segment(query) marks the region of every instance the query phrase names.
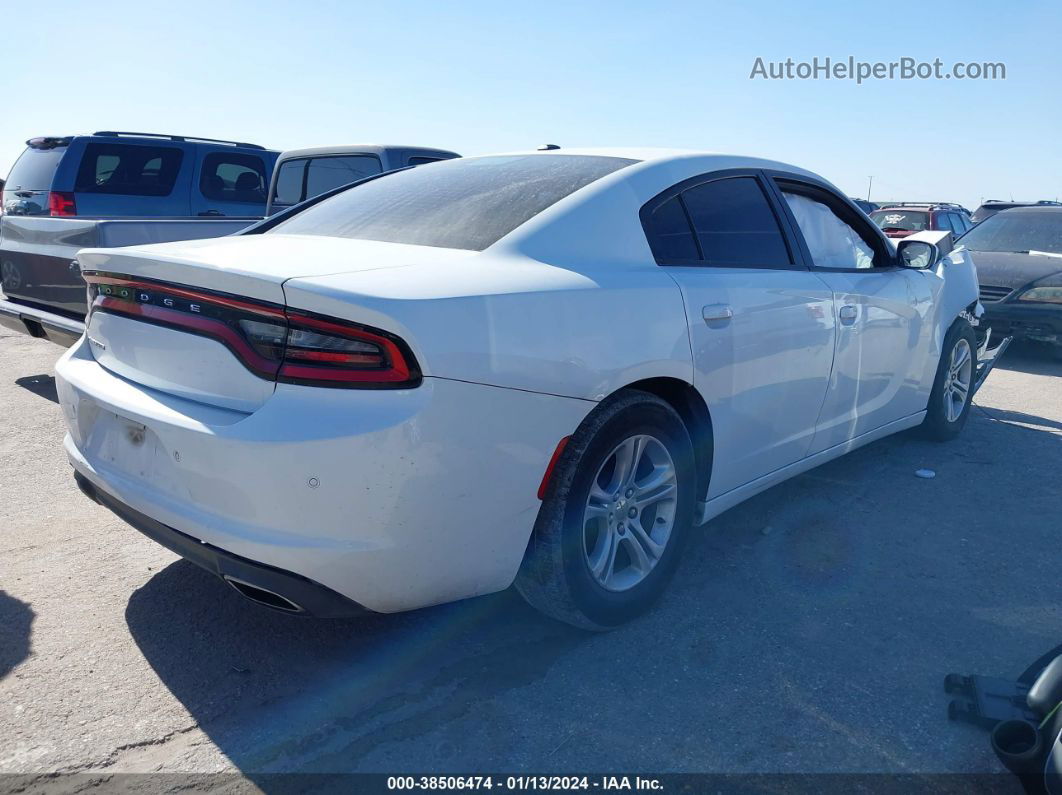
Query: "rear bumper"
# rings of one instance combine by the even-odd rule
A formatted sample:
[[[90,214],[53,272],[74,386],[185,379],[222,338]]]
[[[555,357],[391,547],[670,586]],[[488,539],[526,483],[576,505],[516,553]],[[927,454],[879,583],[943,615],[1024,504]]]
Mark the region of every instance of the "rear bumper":
[[[35,307],[0,298],[0,326],[38,338],[43,338],[65,347],[70,347],[84,334],[85,328],[84,322],[76,320]]]
[[[149,538],[198,566],[221,578],[242,595],[268,607],[284,612],[326,618],[352,617],[368,612],[364,607],[317,582],[293,573],[244,558],[200,541],[163,524],[133,509],[107,493],[98,489],[75,469],[75,479],[82,492],[91,499],[109,509],[128,524]]]
[[[1062,345],[1062,306],[1012,301],[983,303],[986,321],[998,335]]]
[[[86,339],[62,356],[56,367],[57,390],[69,432],[64,445],[74,469],[102,496],[200,543],[247,561],[313,581],[374,612],[396,612],[505,589],[515,577],[540,505],[536,491],[558,440],[572,432],[593,406],[590,402],[434,378],[409,390],[328,389],[281,384],[259,409],[249,413],[215,407],[152,390],[110,373],[95,360]]]

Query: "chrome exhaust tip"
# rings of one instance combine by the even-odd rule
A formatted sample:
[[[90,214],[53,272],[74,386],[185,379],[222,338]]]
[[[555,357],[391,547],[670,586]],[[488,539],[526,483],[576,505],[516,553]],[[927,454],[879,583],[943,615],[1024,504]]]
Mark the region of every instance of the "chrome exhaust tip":
[[[242,580],[223,574],[223,579],[235,590],[247,599],[267,607],[287,613],[300,613],[305,612],[301,606],[280,594]]]

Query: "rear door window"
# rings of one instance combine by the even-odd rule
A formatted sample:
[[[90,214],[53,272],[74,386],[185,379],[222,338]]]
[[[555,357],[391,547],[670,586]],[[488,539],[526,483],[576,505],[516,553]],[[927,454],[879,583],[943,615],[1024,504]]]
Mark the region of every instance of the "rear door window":
[[[263,159],[257,156],[239,153],[215,152],[204,156],[200,177],[200,192],[207,198],[215,201],[265,204],[267,178]]]
[[[64,154],[69,150],[65,147],[59,147],[51,149],[37,149],[30,147],[25,150],[15,163],[9,175],[5,186],[6,190],[22,190],[45,191],[51,189],[55,172]]]
[[[168,196],[173,190],[184,154],[180,148],[172,147],[138,146],[118,144],[88,144],[81,159],[75,183],[75,191],[85,193],[150,196]]]
[[[731,177],[708,182],[686,190],[681,195],[689,215],[703,258],[708,265],[723,267],[790,267],[792,261],[777,219],[758,181],[752,177]]]

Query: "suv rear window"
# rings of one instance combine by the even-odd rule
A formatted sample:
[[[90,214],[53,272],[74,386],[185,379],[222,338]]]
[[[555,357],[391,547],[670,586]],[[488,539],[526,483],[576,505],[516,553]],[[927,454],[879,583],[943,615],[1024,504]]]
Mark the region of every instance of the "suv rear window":
[[[929,214],[924,211],[909,211],[892,209],[894,210],[878,210],[870,214],[871,219],[883,230],[924,231],[929,228]]]
[[[7,190],[21,189],[25,190],[46,191],[51,189],[55,172],[62,158],[68,150],[65,146],[51,149],[37,149],[30,147],[25,150],[15,163],[9,175],[5,186]]]
[[[236,153],[216,152],[204,156],[200,179],[200,190],[205,197],[217,201],[222,201],[264,204],[265,200],[267,179],[263,160],[259,156]]]
[[[322,201],[274,227],[270,233],[320,235],[480,251],[484,249],[564,197],[598,179],[638,161],[629,159],[599,156],[547,154],[502,156],[456,159],[434,164],[431,169],[417,168],[391,173]]]
[[[118,144],[88,144],[85,148],[75,181],[75,191],[89,193],[147,196],[167,196],[172,192],[183,158],[183,150],[173,147],[138,146]]]

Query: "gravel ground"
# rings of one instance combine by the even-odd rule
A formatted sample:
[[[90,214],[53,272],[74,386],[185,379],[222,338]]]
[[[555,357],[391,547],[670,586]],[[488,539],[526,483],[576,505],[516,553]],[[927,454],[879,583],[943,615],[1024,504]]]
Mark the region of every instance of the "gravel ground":
[[[991,377],[961,439],[941,446],[905,433],[879,442],[764,493],[711,522],[692,545],[664,601],[645,618],[609,634],[586,635],[537,616],[512,591],[408,614],[331,622],[280,616],[243,601],[219,582],[136,533],[76,491],[60,445],[63,429],[51,374],[58,347],[0,330],[0,649],[0,772],[104,771],[381,772],[440,771],[990,772],[998,770],[983,731],[947,722],[942,676],[950,670],[1016,676],[1033,660],[1062,641],[1062,580],[1057,571],[1062,423],[1062,367],[1035,351],[1017,351]],[[936,470],[934,480],[914,476],[922,467]]]

